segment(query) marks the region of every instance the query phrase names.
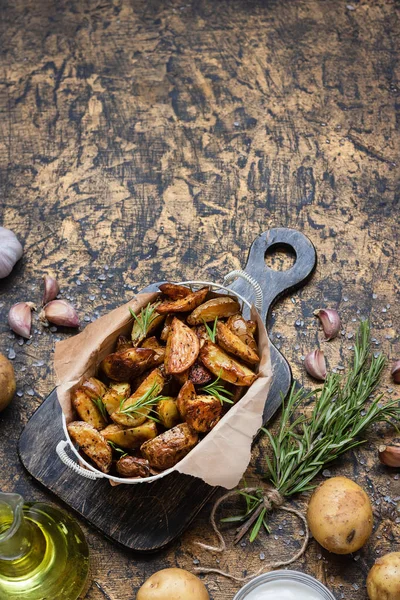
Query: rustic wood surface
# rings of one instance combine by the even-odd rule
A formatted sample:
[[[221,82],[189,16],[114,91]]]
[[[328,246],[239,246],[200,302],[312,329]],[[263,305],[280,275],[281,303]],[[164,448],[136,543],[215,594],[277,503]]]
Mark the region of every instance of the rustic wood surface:
[[[41,301],[41,275],[57,272],[65,295],[76,304],[84,324],[106,312],[152,280],[198,277],[220,279],[226,271],[244,264],[249,246],[257,234],[274,225],[301,229],[315,242],[320,266],[308,287],[280,303],[272,316],[272,338],[288,358],[298,381],[311,385],[304,373],[301,357],[322,339],[312,312],[323,304],[340,308],[345,334],[324,347],[331,369],[346,364],[359,316],[371,316],[376,350],[386,352],[391,360],[400,355],[398,300],[399,181],[397,163],[399,158],[398,111],[399,20],[396,1],[342,1],[182,0],[92,0],[1,0],[1,101],[0,142],[2,224],[16,231],[25,247],[24,257],[11,276],[1,282],[1,350],[14,360],[19,388],[13,404],[0,417],[1,489],[21,492],[27,499],[53,499],[28,477],[17,458],[17,440],[26,422],[53,386],[52,354],[55,341],[69,334],[35,325],[32,340],[24,344],[7,330],[6,317],[9,306],[19,300]],[[376,557],[399,548],[400,475],[377,464],[376,445],[396,435],[386,425],[370,432],[368,444],[328,470],[353,477],[370,492],[377,521],[369,544],[353,557],[331,557],[314,542],[295,567],[317,576],[331,588],[338,599],[365,600],[365,576]],[[144,558],[120,550],[83,524],[93,553],[93,580],[87,599],[131,600],[143,580],[155,570],[168,566],[216,565],[216,558],[195,546],[196,539],[211,540],[208,506],[181,540],[162,553]],[[269,539],[229,550],[219,564],[236,574],[255,569],[298,546],[299,525],[274,515]],[[212,600],[231,599],[239,585],[218,577],[205,578]],[[264,471],[262,444],[255,451],[249,481]],[[381,389],[393,398],[400,395],[388,375]],[[289,261],[284,255],[273,260],[275,265]]]

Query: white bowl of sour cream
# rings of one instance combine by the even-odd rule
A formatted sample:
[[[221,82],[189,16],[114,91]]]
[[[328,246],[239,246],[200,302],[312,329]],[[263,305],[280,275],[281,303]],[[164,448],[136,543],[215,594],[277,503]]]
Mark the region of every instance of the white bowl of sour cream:
[[[280,570],[258,576],[243,587],[236,595],[233,600],[336,600],[333,595],[322,583],[310,576],[297,571],[285,570]]]

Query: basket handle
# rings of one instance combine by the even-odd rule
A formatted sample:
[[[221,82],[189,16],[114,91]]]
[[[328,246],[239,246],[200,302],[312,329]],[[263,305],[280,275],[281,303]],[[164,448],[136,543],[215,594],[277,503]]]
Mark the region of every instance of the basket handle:
[[[81,476],[91,480],[94,480],[104,478],[102,474],[93,472],[83,468],[79,465],[72,459],[68,455],[64,449],[70,444],[66,441],[62,439],[57,445],[56,452],[61,461],[70,469]]]
[[[224,278],[223,283],[224,286],[227,286],[235,280],[235,279],[240,278],[248,282],[253,288],[255,292],[255,307],[259,313],[261,312],[263,304],[263,292],[261,287],[257,280],[250,275],[244,270],[233,270],[227,274]]]

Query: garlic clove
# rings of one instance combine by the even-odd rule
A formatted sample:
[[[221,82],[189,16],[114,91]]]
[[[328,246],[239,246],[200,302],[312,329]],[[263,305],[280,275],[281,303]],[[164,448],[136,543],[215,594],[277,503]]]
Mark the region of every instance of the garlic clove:
[[[14,233],[10,230],[0,226],[0,279],[8,276],[16,263],[22,256],[23,250],[22,246]]]
[[[65,300],[54,300],[46,304],[39,316],[42,321],[46,320],[56,325],[67,327],[77,328],[80,325],[78,316],[73,306]]]
[[[400,446],[383,446],[385,445],[379,447],[379,459],[381,463],[387,466],[392,467],[400,467]]]
[[[43,306],[56,298],[60,290],[57,280],[51,276],[47,275],[43,275],[44,287],[44,292],[42,302]]]
[[[341,322],[340,317],[337,311],[333,309],[318,309],[313,314],[320,319],[325,335],[325,341],[328,341],[336,337],[340,330],[341,326]]]
[[[327,371],[325,357],[323,351],[316,349],[308,354],[305,358],[304,363],[307,373],[317,380],[325,381],[327,375]]]
[[[30,302],[21,302],[12,306],[9,311],[8,316],[8,322],[10,327],[14,332],[23,337],[28,339],[31,337],[30,334],[32,322],[32,318],[31,311],[36,310],[36,306]]]
[[[400,383],[400,360],[396,361],[392,368],[391,373],[393,379],[395,383]]]

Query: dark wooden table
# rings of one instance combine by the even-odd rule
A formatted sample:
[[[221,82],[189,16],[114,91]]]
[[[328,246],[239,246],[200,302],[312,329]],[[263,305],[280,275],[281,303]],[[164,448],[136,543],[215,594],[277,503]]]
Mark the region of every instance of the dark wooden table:
[[[307,288],[279,303],[271,319],[272,338],[290,361],[297,379],[310,386],[300,359],[321,337],[312,313],[318,306],[338,306],[344,323],[344,335],[324,346],[331,369],[345,365],[359,317],[372,318],[374,343],[392,359],[400,355],[398,298],[399,290],[399,115],[399,18],[394,1],[310,0],[293,1],[131,0],[1,0],[1,107],[0,140],[2,224],[15,230],[25,247],[24,257],[11,276],[1,282],[0,351],[13,358],[19,387],[13,404],[0,417],[0,449],[1,489],[20,492],[28,499],[53,499],[30,479],[17,459],[17,440],[27,420],[55,384],[51,358],[55,341],[67,335],[35,325],[32,340],[23,344],[7,329],[6,317],[9,305],[22,300],[41,301],[41,276],[47,272],[57,273],[66,297],[71,297],[85,324],[130,298],[133,292],[153,280],[201,277],[220,280],[227,271],[244,264],[248,247],[257,234],[272,226],[298,227],[312,239],[319,254],[319,268]],[[387,426],[370,431],[369,443],[329,469],[332,474],[347,474],[366,488],[373,499],[376,518],[375,530],[369,544],[353,557],[331,557],[312,541],[305,557],[293,566],[326,581],[338,599],[365,600],[365,577],[375,558],[390,550],[399,550],[399,474],[377,464],[376,445],[395,436]],[[211,540],[208,506],[181,540],[158,555],[143,557],[123,552],[83,524],[92,551],[94,578],[87,599],[131,600],[143,580],[157,569],[169,566],[193,568],[194,563],[215,564],[215,558],[195,547],[197,538]],[[234,572],[258,568],[264,552],[266,561],[290,551],[298,525],[274,516],[271,538],[229,550],[220,563]],[[239,585],[211,576],[206,581],[212,600],[231,599]],[[262,444],[255,449],[249,480],[264,469]],[[381,389],[394,398],[400,395],[388,376]],[[272,263],[277,266],[290,262],[289,256],[279,255]]]

